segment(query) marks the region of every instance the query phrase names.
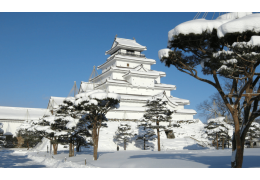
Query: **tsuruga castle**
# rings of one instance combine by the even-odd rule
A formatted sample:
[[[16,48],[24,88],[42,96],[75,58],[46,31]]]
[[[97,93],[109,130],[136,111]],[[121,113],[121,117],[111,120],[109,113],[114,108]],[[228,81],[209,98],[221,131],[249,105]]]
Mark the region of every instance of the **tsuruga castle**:
[[[88,82],[81,82],[80,92],[83,92],[92,88],[105,90],[108,92],[113,92],[121,95],[121,99],[120,104],[120,108],[110,111],[107,115],[107,119],[114,119],[137,120],[144,116],[146,101],[150,98],[154,98],[160,96],[167,99],[169,108],[177,112],[173,115],[173,120],[192,120],[194,115],[196,114],[196,111],[191,109],[184,109],[184,106],[190,104],[189,100],[182,99],[171,96],[171,91],[176,89],[175,85],[161,83],[161,78],[166,76],[165,72],[152,70],[152,65],[156,64],[156,60],[147,58],[142,52],[148,49],[136,42],[136,40],[120,38],[116,37],[110,49],[104,53],[109,56],[105,62],[96,68],[102,70],[101,74],[93,78]]]
[[[195,115],[196,111],[192,109],[185,109],[184,106],[190,104],[189,100],[179,98],[171,96],[171,91],[176,89],[175,85],[161,83],[161,78],[166,76],[165,72],[157,71],[152,69],[157,62],[153,59],[149,59],[142,52],[148,49],[144,46],[137,43],[135,39],[127,39],[115,37],[114,41],[111,48],[104,53],[109,56],[105,62],[97,67],[102,73],[92,78],[87,82],[82,81],[80,85],[79,92],[84,92],[88,90],[99,89],[105,90],[107,92],[112,92],[117,93],[121,96],[120,109],[111,110],[107,115],[108,120],[120,120],[137,121],[142,117],[145,112],[145,106],[146,102],[149,98],[164,97],[168,102],[168,107],[176,112],[172,116],[174,120],[193,120],[193,115]],[[15,136],[16,127],[29,117],[36,119],[40,118],[44,115],[50,114],[52,108],[59,105],[66,97],[53,97],[52,95],[46,109],[13,107],[6,107],[0,106],[0,123],[2,122],[5,133],[9,131]]]

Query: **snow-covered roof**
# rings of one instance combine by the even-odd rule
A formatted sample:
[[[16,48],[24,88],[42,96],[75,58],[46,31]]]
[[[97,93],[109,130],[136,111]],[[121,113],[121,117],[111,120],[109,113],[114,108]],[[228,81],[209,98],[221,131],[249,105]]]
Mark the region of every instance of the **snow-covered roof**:
[[[147,109],[145,107],[141,107],[131,106],[121,106],[117,109],[113,111],[134,111],[143,112]]]
[[[118,60],[128,62],[134,62],[142,64],[150,64],[148,65],[156,64],[156,61],[154,59],[142,58],[134,56],[125,56],[118,54],[117,54],[113,56],[115,58],[110,59],[104,63],[98,66],[97,65],[97,69],[103,69],[110,65],[108,64],[110,63],[112,64],[113,62]]]
[[[58,105],[62,103],[64,102],[62,101],[66,98],[64,97],[57,97],[51,96],[48,103],[47,109],[58,108]]]
[[[169,99],[173,102],[184,104],[189,105],[190,103],[190,101],[185,99],[178,98],[176,97],[170,96]]]
[[[145,68],[143,65],[144,64],[141,64],[137,66],[133,68],[133,69],[137,71],[141,71],[155,73],[160,73],[158,74],[162,77],[165,77],[166,75],[166,73],[162,71],[158,71]]]
[[[165,72],[158,71],[154,71],[146,68],[141,64],[130,70],[124,75],[123,76],[123,77],[132,76],[146,76],[146,77],[154,79],[160,77],[158,76],[163,76],[163,77],[167,76],[165,74]]]
[[[179,109],[175,112],[178,114],[194,114],[194,115],[198,113],[194,110],[192,109]]]
[[[36,120],[42,117],[44,116],[42,115],[50,115],[50,111],[48,109],[36,108],[30,108],[18,107],[14,107],[0,106],[0,120],[26,120],[27,118],[27,109],[29,114],[28,118],[31,120]]]
[[[174,85],[168,84],[158,83],[153,85],[156,87],[169,88],[171,89],[169,90],[176,90],[176,86]]]
[[[87,82],[81,81],[80,90],[79,88],[79,93],[84,92],[91,90],[93,90],[93,83],[89,82]]]
[[[101,74],[97,76],[90,80],[91,82],[95,82],[99,79],[104,76],[107,76],[107,73],[111,73],[112,71],[121,72],[119,71],[126,73],[128,73],[131,69],[131,71],[135,71],[135,70],[137,71],[150,72],[154,74],[159,74],[160,77],[165,77],[166,75],[166,73],[162,71],[151,70],[144,67],[143,68],[143,64],[141,64],[135,67],[126,67],[114,66],[110,66],[110,68],[109,68]],[[85,82],[83,83],[88,83],[86,82]],[[90,86],[89,84],[88,86]],[[93,87],[92,85],[91,87]]]
[[[116,37],[114,40],[113,44],[110,50],[106,51],[106,53],[104,54],[108,55],[106,54],[111,54],[115,52],[116,50],[121,49],[130,49],[142,51],[147,50],[146,46],[143,46],[136,42],[136,40],[120,38]]]
[[[106,79],[106,81],[102,83],[96,85],[98,86],[94,87],[96,88],[103,85],[108,84],[125,85],[123,86],[130,84],[130,83],[124,80],[115,79],[111,80],[112,79]]]
[[[154,79],[159,77],[160,75],[161,74],[157,72],[147,71],[148,72],[134,70],[130,70],[124,75],[122,76],[125,78],[129,76],[136,76],[141,77],[139,76],[143,77],[145,76],[146,78],[150,78]]]

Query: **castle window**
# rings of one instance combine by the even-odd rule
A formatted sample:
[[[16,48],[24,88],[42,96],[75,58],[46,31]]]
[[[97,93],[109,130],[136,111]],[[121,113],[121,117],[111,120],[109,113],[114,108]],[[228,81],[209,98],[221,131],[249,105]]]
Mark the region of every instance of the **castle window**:
[[[129,67],[129,63],[127,63],[127,67]]]

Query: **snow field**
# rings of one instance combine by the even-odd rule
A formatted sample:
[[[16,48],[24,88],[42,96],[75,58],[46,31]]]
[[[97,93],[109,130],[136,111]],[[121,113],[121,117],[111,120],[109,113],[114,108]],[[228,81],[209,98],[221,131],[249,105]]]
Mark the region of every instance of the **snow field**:
[[[67,161],[67,157],[65,162],[65,156],[62,160],[60,157],[58,161],[56,158],[55,160],[56,156],[53,156],[53,158],[49,156],[45,157],[40,157],[36,155],[32,155],[30,154],[29,153],[28,158],[41,164],[44,165],[49,168],[95,168],[95,166],[91,165],[84,165],[84,159],[82,160],[83,162],[81,166],[79,162],[79,161],[76,163],[71,161]]]
[[[69,151],[60,151],[52,160],[52,155],[50,155],[45,152],[29,152],[27,157],[33,161],[31,163],[41,164],[49,168],[51,167],[56,168],[54,167],[61,168],[65,167],[76,168],[92,168],[96,167],[105,168],[230,168],[230,162],[232,153],[231,149],[219,150],[182,150],[160,151],[162,152],[145,150],[133,151],[127,151],[122,150],[118,151],[98,151],[98,160],[94,161],[92,151],[79,152],[73,157],[68,157]],[[260,168],[260,153],[259,148],[250,148],[245,150],[244,155],[244,159],[243,168]],[[19,152],[14,155],[18,156]],[[87,163],[85,164],[85,158]],[[65,161],[65,156],[67,160]]]

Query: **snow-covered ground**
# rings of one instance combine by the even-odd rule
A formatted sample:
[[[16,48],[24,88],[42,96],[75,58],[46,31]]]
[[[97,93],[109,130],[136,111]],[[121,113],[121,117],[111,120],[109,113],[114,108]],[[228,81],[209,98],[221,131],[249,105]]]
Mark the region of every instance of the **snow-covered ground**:
[[[75,157],[68,157],[68,151],[59,151],[58,155],[50,155],[43,151],[39,152],[28,151],[24,149],[19,151],[9,150],[0,150],[0,167],[11,168],[47,168],[56,167],[61,168],[65,167],[82,168],[93,168],[97,167],[104,168],[230,168],[231,149],[219,150],[174,150],[157,152],[159,151],[146,151],[142,150],[136,151],[127,151],[122,150],[118,151],[102,151],[98,153],[98,160],[94,162],[93,158],[92,151],[78,152]],[[260,148],[249,148],[245,149],[243,167],[246,168],[260,168]],[[85,166],[85,158],[87,163]],[[64,161],[66,156],[66,162]]]

